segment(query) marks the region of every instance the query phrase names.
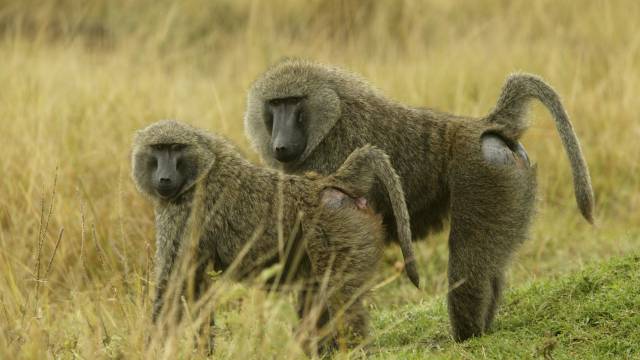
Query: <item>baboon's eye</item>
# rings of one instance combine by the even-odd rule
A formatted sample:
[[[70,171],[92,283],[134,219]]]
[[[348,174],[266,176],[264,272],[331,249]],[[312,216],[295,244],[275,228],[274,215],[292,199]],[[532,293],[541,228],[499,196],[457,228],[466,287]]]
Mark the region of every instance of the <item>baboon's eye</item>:
[[[148,161],[148,166],[153,169],[157,168],[158,163],[157,158],[153,157],[150,157]]]
[[[304,120],[304,115],[302,111],[299,111],[297,115],[297,119],[296,119],[298,124],[302,124]]]
[[[185,149],[186,147],[186,145],[184,144],[172,144],[170,148],[173,151],[180,151]]]

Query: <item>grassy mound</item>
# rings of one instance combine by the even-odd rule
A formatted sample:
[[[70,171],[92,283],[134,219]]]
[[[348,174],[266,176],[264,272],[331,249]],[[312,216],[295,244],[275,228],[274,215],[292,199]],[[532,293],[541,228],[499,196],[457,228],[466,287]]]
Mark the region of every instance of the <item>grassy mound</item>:
[[[538,281],[508,292],[491,334],[460,344],[454,343],[448,333],[448,322],[445,303],[441,298],[437,303],[406,306],[402,311],[383,311],[377,314],[374,329],[388,329],[379,334],[371,350],[376,358],[400,358],[405,359],[430,357],[439,358],[498,358],[515,359],[544,357],[548,359],[635,358],[640,354],[640,254],[593,265],[577,273],[563,277]]]

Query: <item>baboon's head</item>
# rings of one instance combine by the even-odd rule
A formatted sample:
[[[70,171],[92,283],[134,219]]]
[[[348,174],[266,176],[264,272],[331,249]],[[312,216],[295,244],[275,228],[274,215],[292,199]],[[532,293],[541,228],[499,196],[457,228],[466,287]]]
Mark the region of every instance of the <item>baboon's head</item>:
[[[154,199],[169,201],[175,199],[193,187],[197,180],[207,173],[214,161],[214,156],[209,147],[210,139],[201,131],[179,122],[170,120],[163,120],[155,123],[136,133],[132,155],[132,172],[133,178],[139,191]]]
[[[340,99],[328,78],[328,71],[326,67],[305,61],[285,60],[269,70],[254,83],[248,95],[247,111],[245,115],[245,130],[254,147],[268,160],[274,159],[282,163],[294,163],[304,161],[336,123],[340,116]]]

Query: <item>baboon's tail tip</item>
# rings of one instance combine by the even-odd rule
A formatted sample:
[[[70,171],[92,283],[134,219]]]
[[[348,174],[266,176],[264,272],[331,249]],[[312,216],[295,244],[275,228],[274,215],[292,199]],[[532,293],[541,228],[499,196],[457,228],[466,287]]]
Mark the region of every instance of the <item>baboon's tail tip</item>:
[[[586,163],[583,158],[578,159],[573,161],[581,165],[572,167],[576,168],[573,173],[579,174],[574,177],[574,184],[576,203],[582,215],[590,224],[595,225],[595,205],[594,194]]]
[[[595,225],[595,223],[594,208],[593,203],[590,203],[590,204],[580,208],[581,213],[586,220],[592,225]]]
[[[579,200],[579,207],[580,211],[583,216],[591,225],[595,225],[595,221],[594,210],[595,207],[593,201],[593,197],[589,195],[586,199]]]
[[[419,289],[420,287],[420,282],[418,273],[417,269],[415,265],[415,262],[412,261],[405,264],[405,270],[410,280],[414,285],[415,287]]]
[[[594,226],[596,225],[594,215],[590,213],[591,214],[585,214],[583,211],[583,215],[588,222],[592,225]]]

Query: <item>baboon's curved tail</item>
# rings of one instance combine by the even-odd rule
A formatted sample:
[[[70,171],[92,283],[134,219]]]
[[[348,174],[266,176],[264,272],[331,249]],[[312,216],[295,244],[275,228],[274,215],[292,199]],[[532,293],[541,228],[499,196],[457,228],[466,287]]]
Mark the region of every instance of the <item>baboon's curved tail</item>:
[[[495,108],[487,117],[488,121],[501,125],[500,132],[505,136],[516,141],[528,127],[526,119],[526,111],[529,100],[537,99],[543,103],[553,116],[558,131],[571,165],[576,199],[579,209],[587,221],[594,223],[594,197],[588,168],[581,149],[580,144],[567,114],[558,95],[553,88],[540,78],[534,75],[523,73],[517,73],[509,76],[505,83]]]
[[[385,152],[371,145],[366,145],[353,151],[332,177],[340,183],[350,187],[354,191],[358,192],[357,196],[363,196],[370,193],[374,184],[374,179],[377,178],[382,184],[389,197],[396,222],[397,234],[404,259],[406,273],[415,286],[419,288],[419,277],[415,262],[413,250],[409,215],[400,178],[392,166],[388,156]]]

